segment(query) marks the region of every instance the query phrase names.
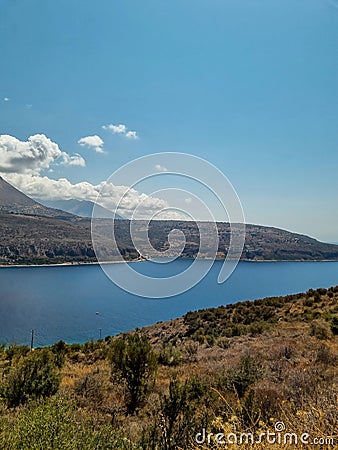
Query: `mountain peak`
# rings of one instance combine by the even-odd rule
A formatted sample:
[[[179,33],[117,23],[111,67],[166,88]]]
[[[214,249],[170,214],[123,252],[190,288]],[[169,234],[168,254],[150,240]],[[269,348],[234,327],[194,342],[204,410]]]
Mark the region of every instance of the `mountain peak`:
[[[94,205],[95,207],[95,214],[96,218],[113,219],[124,219],[121,216],[112,212],[100,205],[88,200],[70,199],[66,200],[41,200],[42,204],[48,207],[60,209],[68,212],[75,215],[86,218],[91,218],[93,213]]]
[[[17,189],[1,177],[0,178],[0,208],[5,209],[6,207],[11,208],[14,206],[34,206],[38,204],[22,192]]]
[[[21,214],[45,216],[48,217],[71,218],[75,216],[63,211],[50,208],[44,206],[32,199],[9,183],[0,176],[0,212]]]

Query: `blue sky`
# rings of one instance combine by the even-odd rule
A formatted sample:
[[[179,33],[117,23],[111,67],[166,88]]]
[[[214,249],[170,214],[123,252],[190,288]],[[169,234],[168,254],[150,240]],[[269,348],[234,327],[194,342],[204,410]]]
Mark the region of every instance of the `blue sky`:
[[[0,54],[2,65],[0,84],[0,133],[24,141],[36,134],[44,134],[69,156],[78,153],[86,160],[86,167],[70,164],[41,169],[37,175],[57,180],[62,176],[74,184],[85,181],[97,185],[120,166],[137,157],[152,153],[170,151],[185,152],[205,158],[222,170],[234,185],[242,202],[247,222],[276,226],[310,235],[326,241],[338,241],[338,2],[327,0],[145,0],[101,0],[97,2],[85,0],[59,0],[55,2],[43,0],[0,0]],[[105,153],[97,153],[91,148],[78,145],[78,139],[95,135],[102,137]],[[128,139],[124,133],[112,133],[101,128],[109,124],[125,124],[128,130],[136,132],[139,139]]]

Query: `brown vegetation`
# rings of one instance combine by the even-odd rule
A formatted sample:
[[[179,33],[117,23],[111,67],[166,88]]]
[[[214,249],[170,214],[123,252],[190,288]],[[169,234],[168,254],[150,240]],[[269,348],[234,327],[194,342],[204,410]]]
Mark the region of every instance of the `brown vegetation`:
[[[100,341],[68,345],[61,342],[44,351],[48,353],[40,356],[41,349],[30,353],[27,348],[13,346],[2,350],[0,361],[2,404],[0,408],[0,448],[23,449],[29,448],[86,449],[178,449],[213,448],[274,449],[309,448],[309,445],[284,443],[270,444],[266,442],[223,445],[214,442],[197,444],[195,436],[204,429],[209,433],[222,433],[233,438],[243,433],[252,433],[256,438],[260,433],[275,432],[274,425],[282,421],[286,428],[285,432],[296,433],[299,439],[302,433],[309,433],[311,439],[327,439],[325,444],[313,444],[310,448],[333,449],[337,442],[337,400],[338,396],[337,373],[338,351],[338,287],[284,297],[270,298],[189,313],[182,318]],[[38,373],[44,390],[27,383],[22,406],[10,402],[8,387],[12,377],[26,366]],[[54,357],[54,364],[41,372],[39,361],[50,361]],[[61,382],[58,392],[54,394],[59,373]]]

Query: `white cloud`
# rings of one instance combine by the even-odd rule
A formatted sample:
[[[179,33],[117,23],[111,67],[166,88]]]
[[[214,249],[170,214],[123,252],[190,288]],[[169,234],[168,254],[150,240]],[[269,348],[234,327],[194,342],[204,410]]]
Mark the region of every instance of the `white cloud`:
[[[52,164],[58,164],[70,166],[85,166],[85,161],[79,154],[70,155],[60,150],[59,146],[48,138],[43,134],[37,134],[29,137],[27,141],[22,141],[10,135],[0,135],[0,172],[5,173],[17,173],[37,175],[41,173],[41,171],[49,169]]]
[[[81,138],[78,142],[81,146],[85,146],[91,148],[92,148],[98,153],[104,153],[103,147],[104,143],[104,141],[97,135],[91,135],[93,136],[89,136]]]
[[[67,178],[62,178],[55,180],[45,176],[26,174],[6,173],[3,177],[10,183],[31,197],[39,199],[59,200],[64,199],[74,199],[96,201],[99,193],[101,192],[99,204],[113,211],[119,205],[118,213],[129,219],[137,207],[137,219],[147,219],[151,216],[167,209],[169,205],[165,200],[150,196],[125,186],[117,186],[105,181],[95,185],[85,181],[80,183],[72,184]],[[161,218],[179,219],[183,218],[179,214],[174,211],[169,211],[161,214]],[[121,198],[127,190],[127,194],[120,203]]]
[[[116,125],[110,124],[109,125],[105,125],[101,127],[105,130],[111,131],[114,134],[125,134],[127,130],[127,127],[123,124]]]
[[[63,153],[61,157],[60,163],[61,165],[72,166],[78,166],[85,167],[85,161],[82,157],[82,156],[78,154],[70,155],[66,154],[68,153]]]
[[[139,139],[139,137],[136,131],[128,131],[128,129],[126,125],[122,124],[117,125],[111,124],[106,125],[102,126],[103,129],[111,132],[114,134],[120,134],[124,136],[124,137],[128,139],[135,140]]]
[[[157,164],[156,163],[155,168],[158,172],[168,172],[168,169],[166,167],[159,164]]]
[[[126,138],[128,139],[132,139],[134,140],[139,139],[139,138],[136,131],[128,131],[125,135]]]

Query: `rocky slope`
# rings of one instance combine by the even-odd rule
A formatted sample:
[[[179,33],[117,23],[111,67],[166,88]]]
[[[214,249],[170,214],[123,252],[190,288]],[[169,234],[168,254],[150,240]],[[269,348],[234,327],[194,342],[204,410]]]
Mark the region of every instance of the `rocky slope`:
[[[0,176],[0,212],[33,215],[66,219],[72,219],[73,215],[59,209],[55,209],[47,207],[35,201],[17,189],[6,181]]]
[[[0,177],[0,264],[27,264],[69,262],[92,262],[96,260],[91,239],[91,222],[89,218],[82,218],[64,211],[43,206],[16,189]],[[242,255],[242,260],[300,260],[309,261],[332,260],[338,261],[338,245],[322,243],[309,237],[271,227],[246,225],[245,243]],[[133,223],[137,235],[147,232],[152,246],[160,252],[166,252],[170,246],[168,238],[170,231],[179,230],[184,234],[186,240],[181,257],[195,258],[199,251],[200,241],[199,224],[191,221],[152,221],[149,225],[143,221],[137,221]],[[98,243],[104,254],[102,259],[113,260],[118,252],[122,254],[125,260],[138,259],[140,256],[133,243],[130,234],[130,221],[126,220],[97,219]],[[229,248],[230,228],[229,223],[217,223],[219,240],[217,258],[222,259],[226,256]],[[208,241],[202,257],[213,257],[211,234]],[[117,246],[111,240],[111,226],[115,227]]]
[[[90,233],[89,229],[76,224],[64,220],[47,217],[0,213],[0,264],[48,264],[62,262],[85,262],[96,261],[95,256],[92,246]]]

